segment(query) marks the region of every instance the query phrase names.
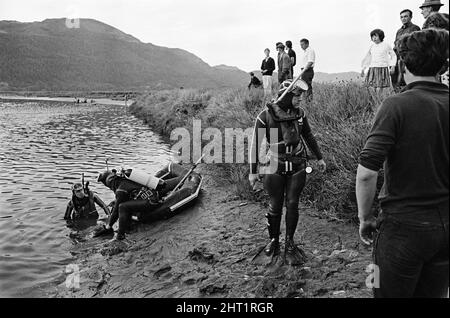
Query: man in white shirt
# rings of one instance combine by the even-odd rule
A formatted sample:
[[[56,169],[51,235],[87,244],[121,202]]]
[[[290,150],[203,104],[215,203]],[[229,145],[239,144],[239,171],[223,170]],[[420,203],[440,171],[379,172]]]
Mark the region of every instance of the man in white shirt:
[[[311,102],[313,97],[312,85],[312,81],[314,76],[315,54],[314,50],[309,46],[309,39],[300,39],[300,45],[303,51],[300,61],[301,69],[303,72],[301,79],[308,84],[308,89],[305,94],[305,98],[307,102]]]

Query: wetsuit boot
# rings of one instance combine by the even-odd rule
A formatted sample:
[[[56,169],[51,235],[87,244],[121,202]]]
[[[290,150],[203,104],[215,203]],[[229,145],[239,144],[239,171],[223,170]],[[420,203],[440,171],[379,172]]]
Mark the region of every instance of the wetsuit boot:
[[[288,209],[291,211],[287,211],[286,218],[286,235],[284,255],[284,263],[288,265],[292,265],[292,266],[304,264],[307,259],[306,255],[303,250],[296,246],[293,239],[295,231],[297,226],[298,220],[298,211],[296,206],[295,209]]]
[[[263,264],[267,265],[273,263],[277,261],[280,254],[280,246],[279,241],[281,218],[281,214],[274,214],[270,212],[266,216],[268,223],[267,223],[270,241],[265,247],[256,254],[252,261],[253,263],[258,264]]]

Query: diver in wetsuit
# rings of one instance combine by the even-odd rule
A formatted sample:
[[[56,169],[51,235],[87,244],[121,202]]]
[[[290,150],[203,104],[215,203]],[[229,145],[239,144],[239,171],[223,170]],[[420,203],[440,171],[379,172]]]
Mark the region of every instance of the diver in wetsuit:
[[[305,184],[306,176],[307,151],[303,139],[314,153],[318,161],[320,171],[325,171],[326,166],[318,145],[309,125],[305,112],[302,108],[295,106],[299,100],[302,90],[294,85],[281,101],[277,103],[268,103],[267,108],[257,116],[254,129],[250,157],[250,170],[249,180],[252,187],[261,179],[258,172],[259,154],[260,147],[265,136],[270,148],[268,156],[270,160],[270,171],[265,171],[263,177],[264,188],[270,197],[269,211],[266,215],[268,222],[268,229],[270,241],[256,257],[260,256],[268,258],[273,262],[277,259],[280,253],[279,239],[283,205],[286,204],[286,236],[284,256],[285,263],[292,265],[299,265],[306,260],[305,253],[294,244],[294,238],[299,216],[298,206],[300,194]],[[279,97],[289,86],[292,81],[288,80],[280,84]]]
[[[182,178],[182,177],[165,180],[160,179],[156,189],[152,190],[147,188],[120,175],[114,170],[107,170],[99,175],[98,182],[101,182],[115,193],[115,202],[109,219],[107,224],[94,233],[94,237],[110,234],[114,233],[113,226],[118,219],[119,225],[118,231],[114,237],[114,240],[123,240],[127,229],[133,215],[137,215],[141,213],[147,213],[154,209],[159,203],[160,198],[162,197],[174,188]]]
[[[97,219],[99,216],[95,204],[97,204],[104,210],[107,215],[111,214],[108,207],[99,197],[99,196],[89,189],[86,182],[86,186],[85,189],[81,183],[75,183],[72,187],[72,197],[67,206],[66,211],[64,217],[65,220],[88,219]]]

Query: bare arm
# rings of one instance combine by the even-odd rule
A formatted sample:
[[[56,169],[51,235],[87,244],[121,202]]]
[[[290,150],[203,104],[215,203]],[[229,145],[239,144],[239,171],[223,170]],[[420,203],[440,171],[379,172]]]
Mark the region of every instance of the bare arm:
[[[376,191],[378,172],[369,169],[359,164],[357,169],[356,184],[356,194],[358,209],[358,217],[361,221],[365,221],[370,220],[373,216],[371,210]]]
[[[360,222],[359,233],[360,237],[364,244],[369,245],[373,242],[373,234],[376,230],[376,221],[371,209],[375,195],[378,173],[359,164],[357,171],[356,184],[356,193],[358,209],[358,215]]]

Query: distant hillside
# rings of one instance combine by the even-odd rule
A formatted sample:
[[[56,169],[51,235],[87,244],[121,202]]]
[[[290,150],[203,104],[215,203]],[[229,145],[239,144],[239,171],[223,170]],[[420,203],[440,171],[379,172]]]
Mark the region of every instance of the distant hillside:
[[[48,19],[41,22],[25,23],[14,21],[0,21],[0,90],[92,90],[143,89],[198,88],[236,87],[246,85],[249,74],[234,67],[222,66],[212,67],[193,54],[181,49],[176,49],[157,46],[150,43],[143,43],[132,36],[104,23],[90,19],[80,19],[80,28],[67,28],[63,17],[62,19]]]

